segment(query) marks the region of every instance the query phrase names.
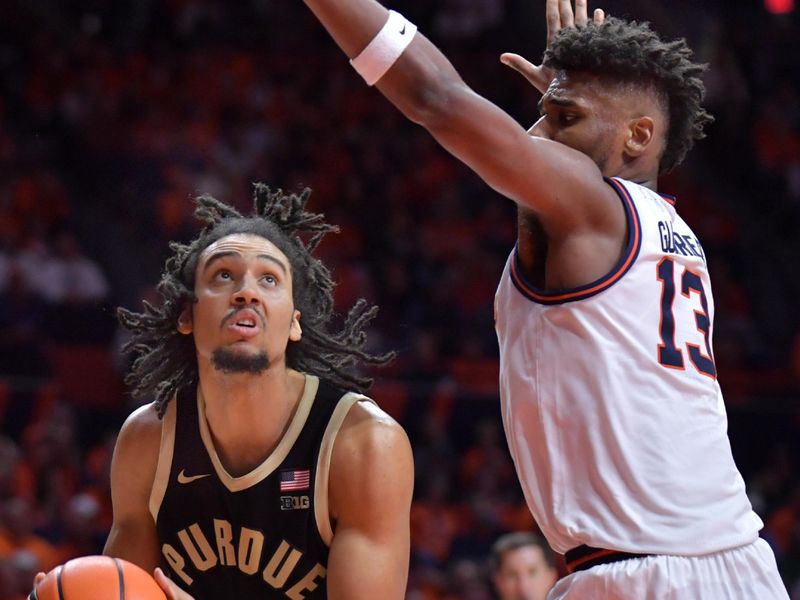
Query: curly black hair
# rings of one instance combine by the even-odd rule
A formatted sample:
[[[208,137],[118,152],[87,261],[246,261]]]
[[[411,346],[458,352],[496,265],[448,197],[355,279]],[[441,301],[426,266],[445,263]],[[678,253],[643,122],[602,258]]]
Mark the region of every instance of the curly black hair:
[[[246,217],[230,206],[208,195],[197,197],[195,216],[206,223],[199,235],[188,244],[173,242],[169,245],[173,253],[166,261],[164,271],[157,288],[161,299],[159,307],[144,301],[144,312],[138,313],[119,307],[117,313],[121,324],[133,334],[122,350],[135,354],[135,359],[126,380],[135,398],[153,398],[159,417],[163,415],[170,400],[181,390],[197,382],[198,368],[193,337],[180,334],[176,329],[179,316],[188,303],[197,301],[194,292],[196,266],[203,250],[219,239],[232,234],[254,234],[269,240],[286,255],[291,266],[294,305],[302,315],[303,336],[297,343],[290,341],[286,351],[286,363],[291,368],[323,377],[339,388],[364,392],[373,380],[356,372],[360,362],[379,365],[389,362],[396,354],[371,355],[364,350],[366,339],[365,327],[378,311],[376,306],[370,306],[361,298],[349,311],[340,331],[330,331],[333,314],[333,282],[329,271],[312,253],[324,236],[339,228],[324,222],[324,215],[307,212],[305,207],[311,192],[308,188],[299,194],[285,194],[280,190],[274,191],[264,184],[256,183],[254,187],[254,213]],[[311,239],[304,243],[301,232]]]
[[[660,160],[659,171],[665,174],[681,163],[696,140],[705,138],[703,128],[715,119],[701,107],[706,92],[701,76],[708,66],[691,62],[692,52],[684,39],[666,42],[650,29],[650,24],[607,17],[601,25],[590,23],[585,26],[560,30],[549,48],[544,52],[543,65],[556,70],[583,71],[616,81],[653,86],[666,100],[669,124],[665,148]]]

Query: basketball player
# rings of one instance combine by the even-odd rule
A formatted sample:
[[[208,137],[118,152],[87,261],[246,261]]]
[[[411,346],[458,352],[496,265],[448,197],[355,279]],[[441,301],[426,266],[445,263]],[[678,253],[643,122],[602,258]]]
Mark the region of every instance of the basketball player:
[[[656,192],[658,175],[678,165],[711,118],[701,107],[703,66],[692,63],[685,41],[664,42],[646,25],[596,15],[589,20],[585,0],[546,0],[549,44],[542,66],[529,74],[545,80],[539,119],[527,132],[504,112],[469,88],[444,56],[403,17],[372,0],[304,0],[369,84],[373,84],[411,120],[423,126],[448,150],[519,207],[518,242],[509,257],[495,300],[500,356],[502,410],[508,442],[530,508],[552,548],[565,554],[569,572],[550,592],[550,599],[735,598],[787,598],[770,547],[757,535],[763,524],[752,510],[731,453],[711,345],[714,304],[702,245],[675,210],[674,198]],[[503,60],[527,73],[525,65],[506,56]]]
[[[408,438],[398,424],[360,393],[371,381],[355,372],[359,362],[383,363],[390,357],[366,354],[364,327],[376,312],[360,300],[350,312],[341,331],[331,329],[333,283],[325,266],[309,254],[326,232],[336,229],[304,209],[310,192],[288,196],[256,184],[254,215],[245,218],[232,208],[207,196],[199,198],[196,214],[208,224],[189,245],[173,244],[159,288],[163,303],[140,314],[120,309],[120,320],[134,334],[128,347],[138,354],[128,379],[136,395],[156,398],[129,416],[118,437],[112,467],[113,524],[104,553],[126,559],[152,572],[160,564],[170,576],[170,582],[159,569],[155,576],[171,599],[273,598],[278,599],[401,599],[405,590],[409,555],[409,515],[413,481],[413,466]],[[307,244],[298,235],[311,236]]]
[[[491,562],[492,582],[500,600],[545,600],[548,592],[557,580],[558,575],[552,552],[542,537],[529,532],[513,532],[502,536],[496,540],[492,547]]]

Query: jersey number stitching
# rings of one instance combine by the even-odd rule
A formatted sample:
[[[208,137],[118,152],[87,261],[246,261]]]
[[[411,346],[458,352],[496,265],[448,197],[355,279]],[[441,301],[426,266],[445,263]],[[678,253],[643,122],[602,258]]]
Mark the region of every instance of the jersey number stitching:
[[[673,307],[676,291],[674,272],[674,260],[666,256],[657,266],[657,278],[662,284],[660,325],[659,332],[662,343],[658,345],[659,364],[667,368],[681,370],[685,369],[682,350],[675,345],[675,318],[673,312]],[[701,278],[697,273],[685,268],[681,278],[681,294],[688,299],[693,291],[699,295],[702,311],[694,310],[696,327],[704,335],[706,355],[702,352],[700,346],[686,342],[686,346],[691,362],[698,371],[704,375],[715,378],[716,370],[710,347],[710,322],[707,301]]]

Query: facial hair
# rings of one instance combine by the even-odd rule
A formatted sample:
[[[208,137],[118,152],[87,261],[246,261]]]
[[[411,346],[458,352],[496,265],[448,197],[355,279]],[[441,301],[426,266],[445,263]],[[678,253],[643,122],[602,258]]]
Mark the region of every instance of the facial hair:
[[[270,362],[266,352],[259,352],[253,355],[244,355],[223,347],[214,350],[211,357],[213,366],[218,370],[226,374],[250,374],[257,375],[262,373],[269,367]]]

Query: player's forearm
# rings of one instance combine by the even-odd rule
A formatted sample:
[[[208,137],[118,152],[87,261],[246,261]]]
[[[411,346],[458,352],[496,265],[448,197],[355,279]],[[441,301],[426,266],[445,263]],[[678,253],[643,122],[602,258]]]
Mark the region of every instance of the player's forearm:
[[[440,121],[448,117],[447,108],[450,103],[449,95],[465,90],[463,82],[447,58],[418,31],[410,44],[377,82],[376,87],[411,120],[431,129],[435,129]],[[304,0],[340,48],[351,58],[358,56],[369,44],[382,28],[388,19],[388,10],[373,0]]]
[[[306,4],[329,33],[337,44],[349,58],[354,58],[363,50],[379,31],[388,18],[388,10],[373,0],[305,0]]]
[[[116,524],[112,527],[103,550],[103,555],[124,559],[137,565],[151,573],[159,564],[161,557],[159,549],[160,547],[154,529],[147,525],[141,526],[121,526]]]

